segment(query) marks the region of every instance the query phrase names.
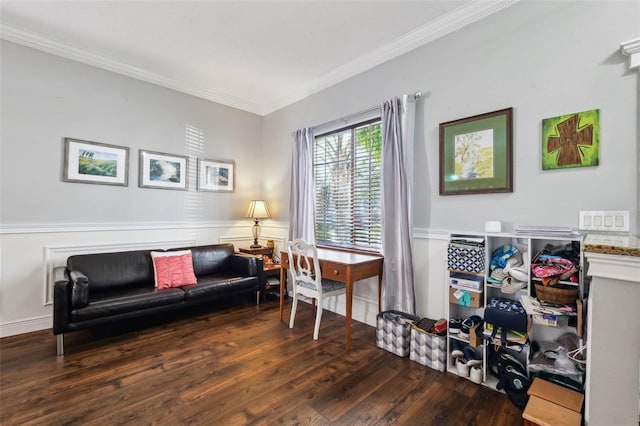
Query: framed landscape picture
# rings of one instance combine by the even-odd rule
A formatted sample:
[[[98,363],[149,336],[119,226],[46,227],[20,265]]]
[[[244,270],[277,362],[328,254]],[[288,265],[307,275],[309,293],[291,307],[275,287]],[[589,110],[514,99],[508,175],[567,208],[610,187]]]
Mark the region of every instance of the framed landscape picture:
[[[512,192],[512,108],[500,110],[439,124],[439,191],[440,195],[453,195]]]
[[[139,187],[144,188],[170,189],[179,190],[187,190],[188,162],[188,157],[184,156],[143,150],[139,150]]]
[[[227,192],[234,192],[235,186],[235,162],[224,160],[209,160],[198,158],[198,178],[197,189],[200,191]]]
[[[125,147],[69,138],[65,138],[64,143],[63,181],[70,182],[125,186],[128,186],[128,168],[129,148]]]

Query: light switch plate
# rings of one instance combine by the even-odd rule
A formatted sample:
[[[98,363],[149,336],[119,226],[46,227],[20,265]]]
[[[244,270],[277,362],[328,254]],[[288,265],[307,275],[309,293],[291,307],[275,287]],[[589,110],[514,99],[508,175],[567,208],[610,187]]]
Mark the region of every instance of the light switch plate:
[[[616,232],[629,232],[629,223],[630,211],[580,211],[579,229],[582,230]]]

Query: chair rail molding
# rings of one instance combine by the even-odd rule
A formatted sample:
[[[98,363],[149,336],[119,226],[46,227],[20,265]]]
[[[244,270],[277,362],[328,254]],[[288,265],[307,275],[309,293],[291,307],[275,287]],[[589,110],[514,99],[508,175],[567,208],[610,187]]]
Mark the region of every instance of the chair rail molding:
[[[640,37],[635,39],[631,40],[621,43],[620,49],[622,53],[630,57],[629,70],[636,70],[640,72]]]
[[[207,222],[147,222],[97,223],[53,223],[31,224],[8,224],[0,225],[0,234],[27,234],[50,233],[87,232],[118,231],[140,231],[178,229],[193,229],[216,228],[227,229],[252,227],[253,221],[209,221]]]

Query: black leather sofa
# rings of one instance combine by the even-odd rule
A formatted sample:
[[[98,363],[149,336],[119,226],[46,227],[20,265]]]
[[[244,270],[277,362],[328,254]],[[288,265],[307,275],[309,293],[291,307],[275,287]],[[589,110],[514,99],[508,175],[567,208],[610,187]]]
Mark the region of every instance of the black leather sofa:
[[[190,247],[170,250],[191,250],[197,284],[165,289],[155,289],[153,261],[149,250],[79,255],[69,256],[66,268],[58,268],[54,288],[53,319],[53,332],[57,337],[57,355],[64,355],[64,333],[143,316],[149,316],[206,302],[239,293],[257,292],[257,302],[260,297],[260,291],[264,289],[264,278],[262,261],[259,257],[234,252],[233,244],[221,244]]]

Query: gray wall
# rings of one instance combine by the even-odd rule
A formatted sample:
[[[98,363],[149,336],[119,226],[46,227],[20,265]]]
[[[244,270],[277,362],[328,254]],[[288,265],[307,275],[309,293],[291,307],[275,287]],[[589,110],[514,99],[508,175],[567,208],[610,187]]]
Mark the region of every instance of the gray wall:
[[[1,164],[1,217],[3,225],[20,224],[152,222],[214,220],[236,220],[245,213],[250,198],[262,195],[258,157],[261,147],[262,117],[197,98],[14,44],[2,40],[1,86],[2,94]],[[129,187],[123,187],[62,182],[63,137],[69,137],[130,147]],[[138,153],[141,149],[191,156],[189,191],[179,191],[138,188]],[[235,194],[203,192],[196,192],[196,157],[236,160],[237,169],[237,188]],[[187,127],[195,128],[202,137],[202,144],[195,138],[187,136]]]
[[[619,52],[620,43],[638,37],[640,26],[640,3],[633,1],[597,2],[523,1],[483,20],[265,117],[263,133],[264,144],[274,146],[272,162],[281,157],[289,160],[291,140],[287,135],[294,129],[317,124],[373,106],[390,97],[420,90],[426,95],[417,104],[417,124],[415,154],[415,227],[442,230],[483,230],[486,220],[500,220],[507,232],[516,224],[577,226],[579,210],[630,210],[637,216],[638,198],[638,73],[628,70],[628,58]],[[439,123],[496,110],[514,107],[514,193],[489,195],[439,196],[438,188]],[[599,167],[548,171],[541,171],[541,119],[597,108],[600,109],[601,146]],[[284,167],[268,178],[267,185],[277,213],[283,221],[288,217],[288,170]]]
[[[87,252],[129,250],[139,247],[154,248],[241,240],[248,245],[251,221],[243,218],[250,199],[262,195],[260,150],[262,117],[163,88],[8,42],[1,42],[0,215],[0,337],[51,327],[51,268],[65,264],[68,255]],[[129,183],[127,187],[62,182],[63,141],[66,137],[130,147]],[[190,156],[189,191],[138,188],[138,151],[142,149]],[[236,193],[196,192],[196,157],[236,160]]]
[[[250,234],[250,221],[241,221],[249,199],[261,196],[268,200],[276,221],[267,221],[265,236],[285,237],[288,218],[291,130],[317,124],[373,106],[390,97],[420,90],[426,95],[418,102],[415,156],[415,220],[418,314],[436,319],[444,314],[443,261],[447,230],[482,230],[486,220],[502,220],[508,229],[513,223],[577,226],[579,210],[638,209],[638,73],[628,71],[628,58],[619,53],[619,43],[639,37],[640,5],[637,1],[599,2],[522,1],[496,14],[263,118],[4,41],[1,45],[0,216],[0,336],[51,327],[51,307],[47,302],[47,266],[65,259],[67,254],[102,247],[119,248],[131,243],[212,242],[241,240]],[[510,194],[442,197],[438,195],[438,123],[512,106],[514,111],[514,192]],[[237,161],[237,189],[235,194],[197,193],[193,178],[188,191],[142,189],[137,186],[138,149]],[[541,119],[595,108],[601,109],[601,161],[598,167],[541,172]],[[63,140],[65,136],[131,147],[128,188],[62,182]],[[376,317],[375,286],[357,286],[353,318]],[[189,146],[185,131],[189,125],[202,131],[203,146]]]

